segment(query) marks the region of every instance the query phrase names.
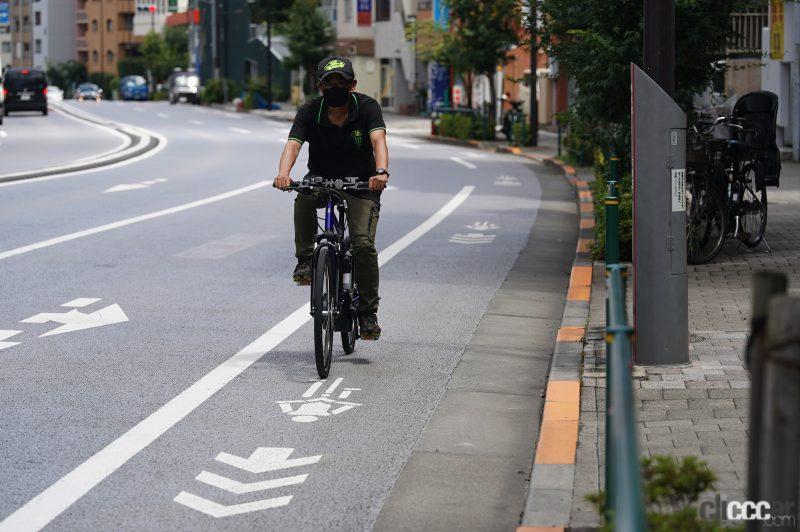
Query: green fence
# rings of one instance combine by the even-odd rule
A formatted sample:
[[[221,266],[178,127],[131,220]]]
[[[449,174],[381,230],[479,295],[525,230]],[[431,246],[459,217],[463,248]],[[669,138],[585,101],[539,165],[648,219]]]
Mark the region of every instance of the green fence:
[[[617,189],[619,171],[617,158],[612,156],[610,160],[612,177],[607,181],[608,189],[605,200],[606,226],[605,250],[607,279],[606,302],[606,427],[605,452],[606,521],[613,524],[615,530],[636,532],[646,530],[646,523],[639,463],[640,457],[635,415],[631,368],[632,362],[631,338],[634,329],[628,324],[626,301],[627,280],[627,267],[619,264],[619,199]]]

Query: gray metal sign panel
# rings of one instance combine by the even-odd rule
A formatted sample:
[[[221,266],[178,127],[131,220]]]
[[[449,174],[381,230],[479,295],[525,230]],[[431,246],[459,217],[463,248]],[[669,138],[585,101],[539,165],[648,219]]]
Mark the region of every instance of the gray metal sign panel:
[[[688,290],[686,268],[685,147],[686,143],[686,115],[674,101],[642,70],[632,64],[632,95],[633,235],[635,358],[637,363],[647,365],[688,363]]]

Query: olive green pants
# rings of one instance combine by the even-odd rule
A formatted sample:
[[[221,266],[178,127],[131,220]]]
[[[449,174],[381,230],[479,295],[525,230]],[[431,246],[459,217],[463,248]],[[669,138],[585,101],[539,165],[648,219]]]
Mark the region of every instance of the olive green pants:
[[[347,204],[347,220],[353,253],[355,270],[355,280],[359,293],[358,312],[377,312],[379,299],[379,279],[378,256],[375,247],[375,235],[381,206],[374,201],[344,193]],[[317,210],[320,200],[318,194],[304,194],[296,196],[294,208],[296,258],[311,257],[314,251],[317,231]]]

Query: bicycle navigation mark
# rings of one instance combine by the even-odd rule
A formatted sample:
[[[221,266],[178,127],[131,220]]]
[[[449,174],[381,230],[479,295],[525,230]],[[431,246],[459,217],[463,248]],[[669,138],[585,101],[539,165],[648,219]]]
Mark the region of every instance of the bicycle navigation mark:
[[[482,231],[495,230],[499,228],[500,226],[496,224],[490,223],[487,221],[477,221],[469,225],[465,226],[468,229],[476,231]]]
[[[507,187],[512,186],[516,187],[521,185],[520,179],[515,176],[502,175],[496,178],[494,182],[494,186],[505,186]]]
[[[321,417],[335,416],[361,405],[360,403],[355,403],[330,399],[335,390],[342,382],[344,378],[337,378],[321,395],[313,397],[325,383],[325,381],[319,381],[312,384],[299,400],[286,400],[277,402],[283,412],[291,416],[292,421],[306,423],[315,422]],[[337,398],[346,399],[355,391],[360,391],[360,388],[343,388]]]
[[[60,305],[64,307],[72,307],[71,311],[59,313],[41,313],[22,320],[21,323],[30,323],[43,324],[53,321],[62,325],[43,334],[39,337],[49,336],[115,324],[129,321],[128,317],[118,304],[113,304],[91,313],[84,313],[76,309],[90,305],[101,300],[97,298],[79,298]]]
[[[0,350],[11,347],[20,343],[21,342],[10,342],[4,341],[16,335],[21,333],[23,331],[13,330],[0,330]]]
[[[300,458],[289,458],[294,451],[294,448],[268,447],[259,447],[249,457],[245,458],[222,452],[216,456],[217,461],[253,474],[261,474],[315,464],[321,459],[322,455],[311,456]],[[182,490],[173,501],[210,516],[217,518],[288,506],[294,495],[274,497],[236,504],[225,505]],[[203,470],[196,476],[195,480],[236,495],[241,495],[301,484],[307,479],[308,474],[303,474],[250,482],[243,482]]]
[[[496,235],[479,233],[469,233],[467,234],[454,234],[449,240],[449,242],[463,244],[484,244],[493,242]]]
[[[138,183],[126,184],[122,184],[114,186],[105,190],[104,193],[109,193],[127,191],[148,188],[154,184],[155,184],[167,181],[167,178],[158,178],[156,179],[143,181]]]

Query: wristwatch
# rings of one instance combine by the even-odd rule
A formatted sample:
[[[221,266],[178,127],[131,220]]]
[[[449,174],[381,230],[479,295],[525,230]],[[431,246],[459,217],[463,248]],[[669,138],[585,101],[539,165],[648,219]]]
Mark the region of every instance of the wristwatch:
[[[378,168],[375,172],[376,175],[384,175],[388,178],[390,175],[390,173],[384,168]]]

